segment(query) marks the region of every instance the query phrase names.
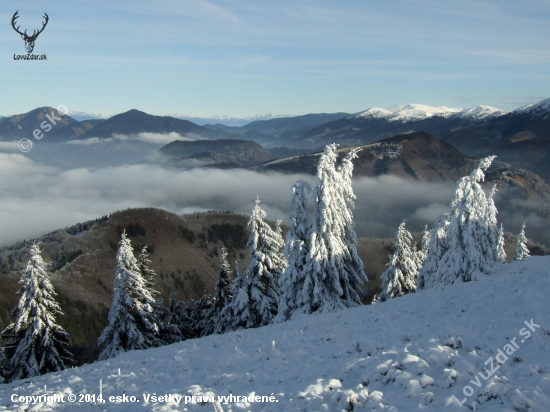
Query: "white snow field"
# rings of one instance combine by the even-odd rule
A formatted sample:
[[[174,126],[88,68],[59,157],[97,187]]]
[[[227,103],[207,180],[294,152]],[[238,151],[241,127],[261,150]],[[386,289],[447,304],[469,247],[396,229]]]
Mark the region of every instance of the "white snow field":
[[[320,316],[312,315],[281,324],[211,336],[145,351],[133,351],[109,360],[0,386],[0,410],[17,411],[21,410],[220,411],[489,411],[509,412],[528,411],[550,411],[550,257],[533,257],[507,265],[499,271],[480,280],[421,291],[385,302]],[[25,396],[64,395],[57,403],[43,403],[43,397],[34,405],[19,403]],[[86,395],[98,395],[100,379],[105,403],[98,405],[86,401]],[[111,397],[124,395],[137,402],[115,403]],[[176,396],[188,396],[187,405],[183,397],[178,405]],[[69,402],[69,395],[76,395],[77,402]],[[234,395],[232,401],[216,397]],[[156,397],[172,394],[172,398],[152,399]],[[276,402],[268,402],[271,395]]]

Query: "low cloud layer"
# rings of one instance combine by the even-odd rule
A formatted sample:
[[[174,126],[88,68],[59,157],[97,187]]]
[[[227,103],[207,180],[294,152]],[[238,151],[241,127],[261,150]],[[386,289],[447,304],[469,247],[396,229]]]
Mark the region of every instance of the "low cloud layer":
[[[188,141],[203,140],[204,138],[198,135],[190,134],[182,136],[178,133],[172,132],[167,134],[149,133],[144,132],[139,134],[131,135],[113,134],[111,138],[103,138],[93,137],[85,139],[77,139],[68,141],[67,144],[81,146],[86,146],[111,143],[117,141],[139,141],[154,144],[165,145],[177,140],[182,141]]]
[[[179,213],[216,209],[249,214],[258,195],[270,219],[287,218],[290,211],[290,186],[298,179],[305,179],[315,186],[317,177],[303,175],[263,174],[245,170],[196,169],[188,170],[169,170],[153,164],[127,165],[95,169],[77,168],[66,170],[40,164],[20,154],[0,153],[0,245],[39,236],[44,233],[130,207],[156,207]],[[353,183],[356,196],[355,222],[359,236],[391,237],[404,218],[410,230],[419,231],[427,224],[430,228],[437,216],[447,210],[452,194],[452,184],[414,182],[391,176],[384,176],[377,178],[360,178]],[[525,218],[528,223],[528,236],[535,238],[539,232],[548,233],[548,222],[517,213],[507,222],[511,215],[504,213],[498,216],[503,218],[506,229],[516,232]],[[534,227],[529,228],[531,220]]]

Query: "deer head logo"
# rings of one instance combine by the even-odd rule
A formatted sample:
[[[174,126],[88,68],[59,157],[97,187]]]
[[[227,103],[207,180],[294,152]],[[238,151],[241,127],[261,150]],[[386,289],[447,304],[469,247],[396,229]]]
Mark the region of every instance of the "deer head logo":
[[[19,29],[20,26],[15,27],[16,21],[18,17],[18,11],[16,11],[13,16],[11,21],[13,29],[19,34],[20,34],[22,38],[25,42],[25,46],[28,53],[32,53],[34,48],[35,42],[39,34],[43,31],[47,24],[49,20],[49,18],[47,14],[44,15],[45,21],[42,28],[39,30],[34,30],[31,36],[27,35],[27,29],[25,32],[21,32]]]

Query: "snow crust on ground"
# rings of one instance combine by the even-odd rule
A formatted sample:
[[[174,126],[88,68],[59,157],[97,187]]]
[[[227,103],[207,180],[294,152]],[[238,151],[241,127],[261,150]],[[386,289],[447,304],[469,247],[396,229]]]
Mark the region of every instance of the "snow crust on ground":
[[[550,411],[550,257],[532,257],[508,265],[481,280],[422,291],[385,302],[325,315],[312,315],[281,324],[201,338],[145,351],[132,351],[110,360],[0,386],[0,410],[17,411],[21,410],[214,411],[481,411]],[[145,402],[143,394],[154,394],[158,396],[167,394],[224,396],[231,395],[274,396],[278,402],[227,402],[201,403]],[[101,378],[104,399],[114,396],[136,396],[138,403],[67,403],[68,394],[98,394]],[[65,394],[65,403],[28,405],[11,402],[13,394],[20,396]],[[499,366],[494,357],[514,338],[519,347],[490,377],[488,371]],[[520,332],[531,320],[536,326],[529,339],[521,340]],[[466,398],[463,390],[468,385],[474,393]],[[462,407],[452,399],[453,395],[462,403]],[[492,356],[493,364],[487,362]]]

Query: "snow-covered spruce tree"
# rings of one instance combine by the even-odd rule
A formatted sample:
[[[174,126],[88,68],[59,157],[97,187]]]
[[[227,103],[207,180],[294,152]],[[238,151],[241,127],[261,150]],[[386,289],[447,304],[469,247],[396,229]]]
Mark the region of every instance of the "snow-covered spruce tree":
[[[356,236],[354,231],[352,210],[354,197],[351,185],[352,160],[356,155],[356,151],[351,151],[344,160],[340,169],[336,170],[337,153],[335,144],[327,145],[319,161],[317,172],[319,182],[314,191],[314,217],[308,240],[309,249],[304,270],[305,276],[301,299],[300,313],[326,313],[361,305],[360,286],[367,278],[363,270],[363,264],[357,255],[356,246]]]
[[[278,277],[275,279],[278,284],[280,276],[284,272],[288,264],[288,260],[285,252],[285,248],[286,244],[284,239],[282,235],[282,226],[283,220],[279,218],[276,222],[274,231],[275,237],[274,247],[272,252],[275,256],[273,259],[274,264],[276,265],[275,272]]]
[[[450,214],[442,214],[437,219],[430,234],[430,238],[428,252],[423,265],[420,269],[418,278],[417,289],[424,289],[434,287],[438,278],[439,264],[443,256],[448,249],[447,242],[446,231],[450,221]]]
[[[359,256],[357,252],[357,237],[353,217],[354,201],[356,198],[353,191],[352,184],[353,164],[352,160],[358,157],[357,153],[363,149],[356,148],[351,150],[344,158],[341,163],[338,170],[342,179],[342,184],[340,187],[346,207],[345,213],[341,214],[344,221],[344,243],[349,253],[349,258],[344,261],[348,272],[348,276],[343,278],[345,296],[352,296],[355,292],[359,292],[361,289],[360,285],[368,280],[364,271],[364,264]],[[358,295],[359,301],[360,304],[360,299]]]
[[[189,303],[184,307],[184,313],[186,318],[190,320],[189,329],[193,338],[203,337],[213,333],[213,319],[209,316],[213,301],[213,297],[205,290],[200,299]]]
[[[513,259],[514,261],[519,260],[525,259],[530,257],[530,253],[526,245],[527,243],[527,239],[525,235],[525,222],[522,227],[521,231],[518,235],[517,244],[516,243],[515,253]]]
[[[417,251],[416,256],[417,265],[419,269],[423,266],[426,259],[428,255],[429,250],[430,238],[431,237],[430,232],[427,228],[429,226],[425,225],[421,242],[420,249]]]
[[[149,321],[156,324],[159,331],[160,340],[159,344],[170,344],[180,341],[180,334],[177,327],[173,325],[163,323],[163,319],[169,317],[169,310],[162,306],[162,299],[159,299],[160,292],[154,289],[154,281],[157,275],[154,270],[150,268],[151,261],[148,257],[148,251],[146,245],[141,250],[138,256],[138,266],[144,283],[144,287],[147,293],[136,296],[144,305],[148,303],[151,307],[152,311],[149,316]],[[149,297],[153,299],[149,301]]]
[[[223,324],[226,325],[225,332],[232,331],[239,327],[238,322],[235,322],[234,314],[235,300],[239,292],[244,288],[245,284],[245,280],[244,275],[241,271],[238,263],[236,260],[235,265],[235,278],[232,285],[232,298],[230,304],[224,307],[219,317],[223,319]]]
[[[210,333],[217,333],[219,334],[224,333],[231,328],[232,320],[230,317],[226,316],[224,309],[230,305],[232,298],[232,291],[233,283],[231,279],[231,267],[227,259],[228,254],[226,249],[222,246],[220,257],[216,285],[216,292],[210,309],[206,316],[212,319]]]
[[[497,191],[497,185],[494,184],[487,198],[487,215],[486,219],[489,239],[491,246],[489,249],[494,255],[488,259],[494,261],[494,265],[501,264],[506,264],[506,256],[504,248],[504,233],[502,229],[502,224],[500,230],[497,224],[497,217],[498,211],[494,202],[494,197]]]
[[[292,207],[292,211],[289,218],[290,222],[290,229],[287,234],[285,249],[285,254],[288,258],[288,265],[279,280],[279,284],[281,292],[276,322],[283,322],[300,313],[300,309],[307,307],[301,300],[305,277],[304,268],[308,251],[308,247],[307,243],[310,227],[307,214],[307,197],[311,192],[311,187],[308,182],[299,179],[291,188],[292,198],[290,203]]]
[[[446,250],[437,263],[437,268],[429,273],[426,268],[427,264],[422,268],[419,282],[420,288],[432,287],[436,285],[451,284],[459,280],[464,282],[475,280],[479,274],[487,273],[502,263],[498,257],[498,230],[496,226],[496,209],[492,200],[492,193],[488,200],[479,183],[484,179],[484,172],[491,164],[495,156],[491,156],[481,160],[477,168],[468,176],[460,178],[455,185],[455,191],[453,199],[450,205],[451,210],[449,223],[445,230]],[[434,269],[431,249],[427,261],[430,265],[430,269]],[[440,252],[434,250],[434,254]]]
[[[418,275],[418,269],[416,252],[413,248],[413,239],[411,233],[405,229],[405,220],[400,225],[395,235],[396,241],[396,249],[388,264],[388,269],[381,275],[382,285],[382,291],[380,295],[380,301],[383,302],[389,299],[401,296],[405,294],[416,292],[416,287]]]
[[[172,293],[168,309],[169,315],[168,319],[167,324],[175,328],[178,337],[177,341],[181,341],[193,338],[194,337],[191,328],[192,321],[186,315],[184,308],[183,302],[177,300],[174,293]]]
[[[56,317],[63,315],[55,299],[56,293],[49,279],[38,245],[34,244],[30,251],[30,257],[25,271],[21,275],[19,294],[21,295],[17,305],[11,312],[11,316],[14,321],[7,328],[2,331],[2,335],[8,338],[7,344],[2,348],[5,355],[6,362],[4,374],[7,381],[32,377],[65,369],[68,363],[72,363],[72,355],[68,349],[69,339],[67,334],[56,322]]]
[[[266,214],[260,207],[260,200],[256,199],[256,204],[248,224],[248,228],[251,234],[247,244],[250,249],[251,261],[243,273],[237,273],[231,306],[233,318],[232,330],[243,328],[254,328],[272,323],[273,319],[277,314],[277,310],[279,299],[279,289],[277,283],[282,271],[286,266],[286,261],[282,259],[279,252],[284,246],[281,236],[271,229],[265,221]]]
[[[497,234],[497,260],[502,264],[506,264],[505,240],[504,236],[504,232],[503,225],[501,224]]]
[[[123,231],[117,254],[117,264],[113,290],[112,304],[109,314],[109,324],[104,330],[98,341],[99,345],[106,345],[99,357],[100,360],[108,359],[127,351],[144,349],[162,345],[162,341],[160,337],[160,329],[154,307],[155,301],[147,285],[147,280],[142,276],[139,264],[134,255],[130,241]]]

